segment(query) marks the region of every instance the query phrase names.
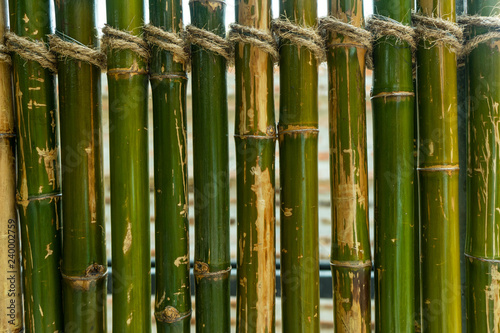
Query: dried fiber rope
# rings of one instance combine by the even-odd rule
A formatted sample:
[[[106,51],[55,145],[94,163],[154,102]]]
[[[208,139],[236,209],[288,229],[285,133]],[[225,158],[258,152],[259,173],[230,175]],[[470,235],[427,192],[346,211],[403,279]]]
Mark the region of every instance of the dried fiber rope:
[[[344,22],[337,18],[329,15],[328,17],[320,18],[318,29],[326,41],[328,33],[333,33],[340,34],[350,39],[354,44],[358,44],[367,49],[366,65],[369,69],[373,68],[371,53],[372,53],[372,36],[369,31],[349,23]],[[329,45],[325,41],[325,48],[340,46],[347,43],[344,42],[335,42]]]
[[[8,64],[11,65],[11,58],[8,49],[5,45],[1,44],[0,45],[0,62],[3,62]]]
[[[186,41],[186,35],[185,31],[178,33],[169,32],[150,24],[146,24],[143,29],[145,40],[149,43],[165,51],[171,52],[174,57],[176,57],[185,64],[189,64],[190,60],[189,45]]]
[[[55,73],[57,72],[57,65],[56,56],[50,52],[43,41],[35,40],[26,37],[22,37],[15,34],[11,32],[6,34],[6,46],[9,51],[18,54],[22,58],[27,61],[34,61],[38,63],[43,67],[48,69]]]
[[[484,28],[489,31],[485,33],[479,34],[472,38],[467,40],[464,44],[462,51],[462,56],[465,57],[480,44],[488,41],[494,39],[500,39],[500,17],[496,16],[492,17],[478,16],[477,15],[471,16],[464,15],[457,18],[458,23],[464,26],[468,35],[470,36],[471,30],[470,28]]]
[[[288,39],[291,43],[309,49],[320,63],[325,60],[324,44],[323,40],[317,30],[312,27],[304,27],[292,22],[288,19],[280,18],[282,19],[273,20],[270,27],[277,37],[284,39]]]
[[[104,35],[102,41],[101,48],[107,52],[109,48],[109,50],[128,50],[132,51],[142,57],[145,61],[149,61],[149,46],[143,38],[134,35],[129,32],[113,28],[106,24],[102,31]]]
[[[215,53],[223,57],[227,60],[228,64],[232,64],[233,60],[233,50],[232,45],[229,41],[213,32],[206,30],[198,28],[192,25],[188,25],[186,28],[187,34],[187,41],[191,44],[197,45],[207,50]]]
[[[274,62],[278,62],[279,58],[278,46],[274,37],[271,32],[262,31],[252,27],[242,25],[235,23],[230,24],[230,30],[227,36],[228,41],[234,44],[237,43],[246,43],[257,47],[264,51],[272,56]]]
[[[435,17],[431,17],[415,13],[412,13],[412,20],[415,26],[416,40],[423,40],[429,43],[431,47],[432,47],[438,44],[446,45],[450,50],[460,55],[462,51],[463,39],[463,31],[461,27],[454,22]]]
[[[417,44],[415,40],[416,34],[413,28],[410,26],[402,24],[402,23],[385,16],[375,14],[371,16],[367,19],[366,29],[371,32],[374,41],[383,37],[390,36],[395,37],[398,42],[406,42],[411,47],[412,51],[415,51],[417,47]]]
[[[49,35],[49,43],[51,51],[54,52],[60,56],[66,58],[70,58],[91,64],[103,70],[107,69],[106,68],[106,55],[98,50],[94,48],[84,45],[75,40],[70,42],[63,39],[56,35]]]

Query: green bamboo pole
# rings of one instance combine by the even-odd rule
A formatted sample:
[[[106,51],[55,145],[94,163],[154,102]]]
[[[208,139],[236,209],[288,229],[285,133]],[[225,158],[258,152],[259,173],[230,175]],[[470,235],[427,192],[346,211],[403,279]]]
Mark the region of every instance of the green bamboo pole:
[[[467,224],[465,253],[466,265],[466,294],[467,332],[496,332],[500,330],[500,245],[498,241],[500,234],[500,213],[497,209],[500,205],[499,193],[500,171],[498,146],[500,142],[498,127],[500,95],[499,77],[500,67],[500,53],[498,49],[499,39],[492,39],[478,45],[469,55],[467,59],[468,95],[468,111],[469,121],[468,125],[467,182]],[[499,4],[497,0],[468,1],[468,15],[495,16],[500,14]],[[486,28],[474,27],[470,29],[470,38],[488,32]]]
[[[276,135],[274,109],[273,76],[273,60],[272,56],[256,46],[240,42],[235,45],[236,93],[235,137],[237,165],[237,229],[238,238],[237,305],[237,331],[241,333],[260,332],[274,333],[275,329],[275,179],[275,145]],[[236,4],[236,23],[264,31],[269,31],[272,17],[270,0],[238,0]]]
[[[155,185],[156,275],[156,291],[155,314],[158,332],[189,332],[191,323],[191,309],[189,241],[188,197],[187,146],[186,89],[187,85],[186,64],[172,53],[153,47],[150,71],[153,101]],[[151,24],[176,34],[182,31],[182,0],[149,0]]]
[[[412,51],[408,43],[392,36],[378,38],[374,44],[373,59],[374,67],[372,97],[374,136],[375,218],[375,290],[376,332],[413,332],[415,328],[415,278],[415,255],[418,251],[418,243],[414,246],[414,232],[415,220],[414,209],[415,199],[414,184],[415,180],[414,155],[414,88],[412,70]],[[401,1],[375,0],[374,5],[374,12],[406,25],[411,25],[411,1]]]
[[[17,199],[22,239],[24,305],[25,309],[25,331],[30,332],[41,330],[49,332],[62,331],[63,326],[61,286],[61,277],[59,269],[61,250],[60,230],[61,226],[58,133],[58,117],[53,73],[36,62],[24,59],[16,54],[13,58],[13,79],[16,116],[16,131],[18,135],[17,149],[18,165]],[[9,0],[11,31],[18,35],[41,41],[46,42],[46,35],[51,33],[49,0],[32,1],[22,0]]]
[[[113,330],[120,332],[149,332],[151,328],[150,231],[148,153],[148,65],[146,60],[131,50],[115,50],[108,50],[108,70],[110,141],[110,179],[112,238],[113,314]],[[106,0],[107,24],[116,29],[125,30],[137,36],[141,34],[144,21],[144,4],[142,0],[127,1],[123,0]]]
[[[368,190],[366,132],[365,80],[365,62],[366,48],[341,34],[330,33],[327,43],[327,54],[329,81],[330,150],[332,214],[332,235],[331,266],[333,281],[334,312],[335,332],[371,332],[371,298],[370,291],[371,269],[371,257],[368,222]],[[362,0],[339,1],[333,0],[328,2],[330,15],[358,27],[363,27],[363,7]]]
[[[191,48],[193,117],[193,141],[195,220],[195,265],[194,269],[196,293],[196,332],[230,332],[230,291],[229,287],[230,267],[229,234],[229,194],[227,96],[226,85],[226,60],[221,56],[193,44]],[[226,2],[218,0],[190,0],[191,23],[196,27],[210,31],[223,37],[225,33],[224,15]]]
[[[15,191],[16,182],[15,165],[15,141],[14,114],[12,94],[12,88],[11,65],[6,58],[0,60],[0,173],[1,177],[0,186],[0,256],[1,263],[0,274],[0,294],[2,313],[0,320],[0,332],[22,332],[23,326],[20,258],[19,236],[19,228],[16,208]],[[1,0],[0,5],[0,43],[3,43],[5,34],[8,30],[8,0]]]
[[[58,65],[61,147],[62,192],[65,198],[62,203],[63,218],[65,222],[63,230],[63,251],[61,271],[63,279],[64,331],[106,332],[106,326],[107,266],[105,240],[104,194],[103,171],[101,113],[101,69],[85,62],[65,57],[59,57]],[[65,40],[95,48],[98,44],[95,19],[95,2],[86,0],[63,0],[55,2],[56,18],[56,35]]]
[[[418,163],[420,202],[422,305],[422,332],[461,332],[460,256],[459,250],[458,155],[457,132],[457,97],[456,56],[444,43],[432,43],[432,40],[420,40],[417,52],[417,80],[419,131],[419,152]],[[416,7],[423,15],[440,18],[455,22],[455,1],[419,0]]]
[[[283,332],[319,332],[319,264],[318,233],[318,171],[317,167],[318,119],[318,106],[317,91],[318,83],[317,60],[312,52],[304,47],[298,47],[286,39],[280,39],[280,108],[279,131],[280,161],[280,188],[281,206],[280,210],[281,240],[281,282],[282,300]],[[317,5],[315,0],[280,0],[280,16],[296,24],[307,26],[315,26],[317,17]]]

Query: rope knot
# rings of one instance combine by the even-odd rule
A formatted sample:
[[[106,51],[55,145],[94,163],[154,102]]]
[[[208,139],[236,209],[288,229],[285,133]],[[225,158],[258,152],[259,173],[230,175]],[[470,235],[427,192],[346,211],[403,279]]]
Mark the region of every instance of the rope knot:
[[[134,35],[129,32],[113,28],[106,24],[102,31],[104,35],[102,39],[102,49],[106,51],[111,50],[128,50],[132,51],[137,54],[141,57],[147,62],[149,61],[149,48],[147,43],[140,37]]]
[[[494,39],[500,39],[500,17],[496,16],[490,17],[480,16],[476,15],[472,16],[465,16],[459,16],[457,20],[464,28],[465,33],[468,39],[464,44],[462,52],[462,57],[466,56],[480,44],[488,41]],[[487,30],[487,32],[478,34],[471,38],[469,38],[473,35],[472,28],[483,28]]]
[[[34,40],[30,38],[24,37],[19,36],[11,32],[10,32],[5,35],[6,41],[6,46],[8,51],[13,52],[19,55],[19,56],[27,61],[35,61],[43,67],[50,70],[55,73],[57,73],[57,65],[56,56],[52,53],[49,50],[44,42],[39,40]]]
[[[462,47],[463,37],[463,31],[461,27],[454,22],[435,17],[431,17],[414,13],[412,16],[412,20],[415,26],[415,31],[417,39],[427,41],[430,45],[432,47],[438,44],[443,44],[450,48],[451,51],[460,55]]]
[[[280,38],[289,40],[293,44],[298,46],[307,48],[316,58],[321,63],[326,58],[324,50],[324,44],[321,37],[313,27],[305,27],[292,22],[286,18],[280,18],[272,21],[271,26],[272,31]]]
[[[257,47],[266,52],[272,56],[274,62],[277,62],[279,58],[278,46],[276,41],[271,32],[266,31],[262,31],[254,28],[234,23],[233,22],[230,26],[230,30],[227,37],[230,42],[235,43],[247,43]]]
[[[150,24],[144,25],[144,35],[146,41],[162,50],[166,51],[171,52],[173,56],[186,65],[189,64],[190,58],[189,48],[189,44],[185,42],[186,35],[184,31],[180,33],[175,33],[166,31],[160,28]]]
[[[198,28],[192,25],[188,25],[186,28],[187,36],[187,40],[192,44],[197,45],[205,49],[225,58],[230,65],[233,60],[233,51],[232,46],[229,41],[213,32],[203,29]]]

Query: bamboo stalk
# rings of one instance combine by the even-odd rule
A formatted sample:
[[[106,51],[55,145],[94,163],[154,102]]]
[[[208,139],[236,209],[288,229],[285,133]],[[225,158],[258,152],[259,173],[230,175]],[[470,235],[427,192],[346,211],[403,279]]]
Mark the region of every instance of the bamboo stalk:
[[[330,157],[331,173],[332,229],[331,267],[333,279],[333,287],[335,332],[371,332],[371,298],[370,291],[371,269],[371,257],[368,224],[368,189],[366,135],[365,74],[365,62],[366,48],[341,34],[330,33],[327,42],[327,55],[329,79]],[[362,0],[349,0],[345,1],[329,1],[329,14],[358,27],[363,27],[363,7]]]
[[[230,267],[229,234],[229,196],[227,99],[226,82],[226,61],[223,57],[193,44],[191,48],[192,60],[193,140],[195,220],[195,265],[194,269],[196,292],[196,332],[230,332],[230,291],[229,287]],[[194,26],[210,31],[220,36],[224,36],[225,32],[224,16],[226,2],[218,0],[190,0],[191,21]]]
[[[154,144],[155,148],[155,215],[156,243],[156,291],[155,314],[158,332],[189,332],[191,323],[191,308],[189,242],[187,148],[186,89],[187,85],[186,64],[171,53],[153,46],[150,70],[153,102]],[[177,34],[182,31],[182,0],[158,0],[150,2],[150,12],[151,24]]]
[[[19,239],[20,235],[16,206],[15,193],[16,189],[15,158],[15,146],[14,111],[13,107],[11,66],[8,62],[0,61],[0,173],[2,177],[0,184],[0,257],[2,261],[0,272],[0,298],[2,302],[1,306],[3,315],[0,319],[0,332],[21,332],[23,328],[22,300]],[[8,0],[1,0],[0,5],[0,43],[3,43],[5,34],[8,30]]]
[[[313,53],[305,47],[298,47],[285,38],[280,40],[280,115],[279,126],[281,206],[280,210],[281,240],[281,281],[282,301],[283,327],[283,332],[319,332],[319,259],[318,238],[318,171],[317,167],[318,151],[318,105],[317,92],[318,82],[317,61]],[[315,26],[317,17],[317,1],[287,0],[280,2],[280,16],[296,24],[307,26]]]
[[[150,332],[151,328],[150,227],[148,148],[148,62],[132,50],[115,50],[108,51],[108,70],[110,141],[110,178],[112,238],[113,290],[113,330],[120,332]],[[144,21],[144,2],[140,0],[129,1],[121,0],[107,0],[106,4],[108,24],[115,29],[126,30],[137,36],[141,34]]]
[[[275,331],[275,182],[275,128],[273,78],[273,60],[272,56],[256,46],[240,42],[235,47],[236,87],[236,104],[235,135],[237,166],[237,232],[238,236],[237,307],[237,331],[242,333],[257,332],[266,332],[271,333]],[[270,0],[241,0],[236,3],[236,23],[264,31],[269,31],[272,17]]]
[[[393,36],[380,37],[374,44],[373,59],[374,66],[373,77],[373,87],[371,95],[373,111],[374,141],[375,227],[375,312],[376,332],[414,332],[416,323],[415,282],[415,271],[415,254],[418,254],[418,242],[414,244],[415,209],[415,177],[414,132],[415,128],[414,99],[414,88],[412,70],[412,51],[408,43]],[[374,12],[399,22],[404,25],[411,26],[411,1],[374,1]]]
[[[107,262],[106,258],[102,142],[101,115],[101,69],[86,62],[60,56],[58,65],[61,147],[62,192],[65,198],[62,203],[64,224],[63,233],[63,253],[61,270],[63,278],[63,296],[65,331],[77,330],[99,332],[106,332]],[[95,18],[95,2],[86,0],[64,0],[55,2],[57,34],[65,40],[93,47],[98,46]]]
[[[426,40],[421,40],[417,52],[417,74],[419,146],[418,168],[419,178],[420,204],[422,303],[422,332],[461,332],[460,256],[459,250],[458,155],[457,132],[457,96],[456,55],[446,45]],[[417,8],[423,15],[440,18],[455,22],[455,0],[434,2],[421,0],[417,2]]]
[[[24,303],[25,313],[25,331],[30,332],[43,328],[47,331],[62,331],[63,325],[61,287],[61,278],[59,270],[59,264],[61,256],[60,229],[61,225],[58,138],[58,116],[55,100],[55,77],[49,70],[42,67],[36,62],[23,59],[16,53],[13,57],[13,73],[16,119],[18,170],[17,202],[20,220],[22,241]],[[46,42],[46,35],[51,33],[49,1],[10,0],[10,13],[11,31],[20,36],[25,36],[31,39]]]
[[[499,39],[492,39],[478,45],[467,57],[468,97],[468,116],[467,189],[467,225],[465,253],[466,269],[466,318],[468,332],[495,332],[500,330],[500,301],[499,297],[500,277],[500,247],[498,243],[500,218],[498,192],[500,172],[498,149],[499,142],[498,128],[500,93],[499,81],[500,53],[497,47]],[[499,15],[498,1],[483,0],[481,1],[468,1],[468,15],[493,16]],[[489,31],[485,28],[475,27],[470,29],[470,38]]]

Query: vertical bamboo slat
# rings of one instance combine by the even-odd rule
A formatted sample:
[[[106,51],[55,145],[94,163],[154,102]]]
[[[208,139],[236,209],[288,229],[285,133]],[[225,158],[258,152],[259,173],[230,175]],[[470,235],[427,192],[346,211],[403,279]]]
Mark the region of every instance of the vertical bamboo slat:
[[[223,57],[201,47],[193,44],[191,48],[193,117],[194,202],[195,214],[195,264],[194,268],[196,297],[196,332],[230,332],[230,298],[229,279],[230,275],[229,226],[229,187],[227,97],[226,84],[226,61]],[[220,36],[224,36],[225,32],[224,18],[226,2],[218,0],[190,0],[191,22],[195,27],[210,31]]]
[[[237,222],[238,232],[237,313],[237,331],[241,333],[258,332],[266,332],[271,333],[275,331],[275,172],[274,164],[275,158],[275,126],[273,81],[273,60],[272,56],[256,46],[239,42],[235,45],[236,95],[235,136],[237,167]],[[236,4],[236,23],[269,32],[272,17],[270,0],[239,0]]]
[[[317,61],[314,54],[305,47],[298,47],[286,39],[280,39],[280,107],[279,130],[280,162],[280,186],[281,266],[281,282],[282,300],[283,332],[319,332],[319,260],[318,237],[318,171],[317,167],[318,153],[318,80]],[[316,25],[317,13],[317,4],[315,0],[280,0],[280,16],[296,24],[312,27]]]
[[[188,203],[187,144],[186,89],[187,85],[186,64],[171,53],[152,47],[152,56],[150,69],[153,103],[155,182],[156,288],[155,314],[158,332],[190,332],[191,312],[189,234]],[[151,24],[173,33],[182,32],[182,0],[150,0],[150,12]]]
[[[18,55],[13,55],[13,81],[16,116],[16,131],[18,135],[17,150],[18,163],[17,199],[22,239],[24,305],[25,311],[25,330],[31,332],[42,328],[47,331],[62,331],[63,325],[61,286],[61,277],[59,269],[61,254],[61,243],[60,232],[61,224],[58,137],[58,115],[56,107],[55,84],[55,76],[36,62],[24,60]],[[10,15],[11,29],[15,34],[44,42],[51,32],[49,0],[30,1],[26,0],[10,0]]]
[[[393,36],[386,36],[375,41],[373,55],[374,70],[371,96],[373,111],[374,141],[375,231],[375,326],[377,332],[413,332],[415,328],[415,278],[415,256],[414,233],[415,219],[414,206],[415,202],[414,133],[414,88],[412,72],[412,51],[408,43]],[[374,12],[406,25],[411,25],[411,1],[393,1],[375,0],[374,5]]]
[[[419,129],[419,152],[418,163],[420,202],[422,305],[422,332],[461,332],[460,259],[459,247],[458,158],[457,131],[457,100],[456,55],[443,43],[434,43],[428,40],[421,40],[417,52],[417,86]],[[437,1],[419,0],[416,7],[423,15],[440,18],[455,22],[455,0]]]
[[[466,277],[466,307],[468,332],[495,332],[500,330],[500,241],[500,213],[498,209],[500,202],[499,190],[500,178],[499,150],[500,146],[499,127],[500,115],[498,107],[500,100],[500,53],[498,47],[499,39],[492,39],[478,45],[469,55],[467,60],[468,92],[468,110],[469,122],[468,126],[467,183],[467,225],[465,253]],[[470,0],[467,7],[469,15],[495,16],[500,14],[497,0]],[[488,32],[486,28],[476,27],[470,29],[470,38]]]
[[[119,50],[115,49],[108,52],[108,70],[110,142],[110,178],[112,241],[113,309],[113,330],[120,332],[147,332],[151,331],[150,223],[148,157],[148,62],[132,50]],[[144,22],[144,2],[140,0],[129,1],[119,0],[106,0],[107,23],[115,29],[126,30],[136,36],[141,35]]]
[[[102,141],[101,116],[101,69],[86,62],[60,56],[58,63],[59,97],[60,114],[62,190],[64,197],[62,208],[64,224],[63,233],[63,252],[61,268],[63,279],[64,330],[68,332],[77,330],[99,332],[106,332],[107,262],[106,257]],[[57,34],[64,39],[95,48],[98,44],[95,18],[95,2],[86,0],[62,0],[55,2]]]
[[[332,213],[332,237],[331,266],[333,281],[333,287],[335,332],[371,332],[371,302],[370,291],[371,269],[371,256],[368,225],[368,189],[366,137],[365,68],[366,47],[339,33],[330,33],[327,43],[327,54],[329,81],[330,154]],[[361,0],[349,0],[345,1],[329,1],[329,14],[345,22],[358,27],[363,27],[363,5]]]
[[[16,180],[15,167],[15,141],[14,114],[12,92],[11,64],[0,60],[0,173],[1,177],[0,184],[0,257],[1,266],[0,271],[0,291],[1,307],[3,315],[0,319],[0,332],[20,332],[23,327],[22,302],[19,237],[20,239],[19,227],[16,208],[15,193]],[[0,5],[0,43],[3,43],[5,34],[8,29],[8,0],[1,0]]]

